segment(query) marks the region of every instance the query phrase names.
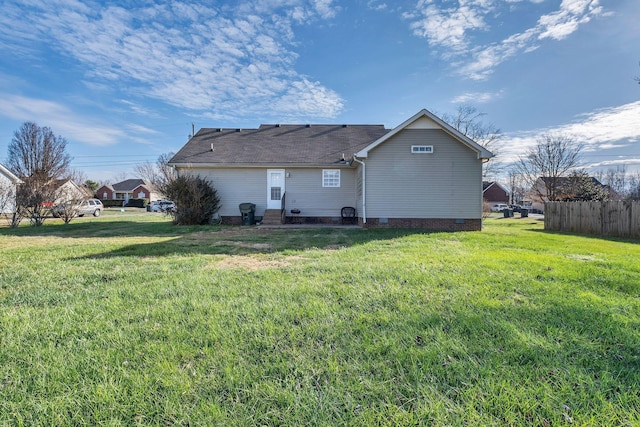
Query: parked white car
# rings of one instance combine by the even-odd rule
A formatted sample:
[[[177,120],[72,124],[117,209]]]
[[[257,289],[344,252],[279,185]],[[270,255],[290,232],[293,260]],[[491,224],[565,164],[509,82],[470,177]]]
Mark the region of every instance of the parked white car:
[[[91,199],[87,199],[76,205],[71,206],[70,203],[72,202],[66,202],[66,204],[58,205],[52,209],[52,213],[55,217],[59,217],[65,215],[65,211],[69,216],[72,216],[68,213],[72,213],[80,218],[86,214],[90,214],[97,218],[101,213],[104,208],[102,202],[98,199]]]
[[[174,202],[165,200],[159,200],[151,203],[151,209],[149,209],[153,212],[164,212],[171,211],[175,209],[175,206]]]
[[[510,207],[506,204],[494,204],[493,206],[492,204],[491,211],[494,212],[501,212],[505,209],[507,209]]]

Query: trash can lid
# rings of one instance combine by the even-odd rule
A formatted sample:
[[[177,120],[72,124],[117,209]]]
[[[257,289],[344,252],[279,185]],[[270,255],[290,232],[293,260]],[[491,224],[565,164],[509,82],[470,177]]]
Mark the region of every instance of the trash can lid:
[[[255,204],[253,203],[242,203],[239,205],[239,209],[244,210],[251,210],[255,209]]]

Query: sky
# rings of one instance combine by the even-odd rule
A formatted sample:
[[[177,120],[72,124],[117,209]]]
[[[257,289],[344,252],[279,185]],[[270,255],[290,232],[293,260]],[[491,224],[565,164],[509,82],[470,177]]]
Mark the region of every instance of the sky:
[[[590,172],[625,166],[630,171],[640,171],[640,84],[635,80],[640,74],[640,0],[299,0],[169,1],[147,0],[101,1],[52,0],[3,0],[0,16],[0,163],[5,163],[13,133],[27,120],[49,128],[66,139],[72,167],[100,184],[135,177],[134,165],[155,161],[162,154],[178,151],[200,127],[256,128],[262,123],[382,124],[391,129],[424,108],[438,115],[454,113],[460,105],[472,106],[483,114],[480,120],[501,130],[502,136],[498,159],[507,166],[546,134],[568,136],[585,145],[582,160]]]

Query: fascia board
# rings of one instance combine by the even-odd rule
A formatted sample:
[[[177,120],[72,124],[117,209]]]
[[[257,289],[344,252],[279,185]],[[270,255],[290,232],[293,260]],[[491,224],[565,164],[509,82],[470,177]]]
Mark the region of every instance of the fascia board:
[[[320,163],[316,164],[302,163],[266,163],[262,164],[252,163],[169,163],[169,165],[178,168],[215,168],[219,169],[246,168],[272,168],[276,169],[297,168],[351,168],[352,166],[347,162],[338,164],[332,163]]]
[[[14,174],[8,169],[1,164],[0,165],[0,172],[2,172],[8,178],[15,183],[21,183],[22,181]]]

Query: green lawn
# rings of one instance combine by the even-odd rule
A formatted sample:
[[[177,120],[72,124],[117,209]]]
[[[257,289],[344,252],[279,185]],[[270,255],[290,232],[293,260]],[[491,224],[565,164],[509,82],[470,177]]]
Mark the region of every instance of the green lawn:
[[[114,211],[99,218],[80,218],[67,225],[50,219],[41,227],[0,228],[0,426],[103,425],[328,425],[474,425],[555,426],[562,425],[627,426],[640,425],[640,242],[548,233],[535,218],[487,219],[483,232],[427,233],[414,230],[261,230],[251,227],[175,227],[164,215]]]

